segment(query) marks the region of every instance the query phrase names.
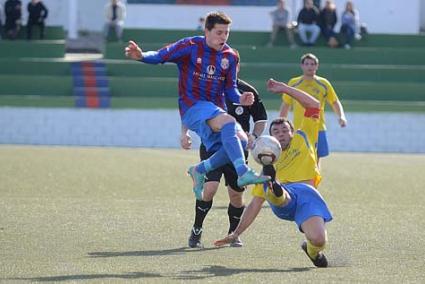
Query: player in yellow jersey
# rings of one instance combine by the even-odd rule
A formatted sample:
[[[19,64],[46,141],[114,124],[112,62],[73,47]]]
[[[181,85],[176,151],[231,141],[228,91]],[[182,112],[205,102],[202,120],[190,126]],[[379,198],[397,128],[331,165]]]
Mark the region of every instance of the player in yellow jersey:
[[[311,185],[315,185],[320,178],[317,167],[315,149],[311,142],[316,140],[320,117],[320,105],[319,101],[305,92],[271,79],[267,84],[268,90],[273,93],[286,93],[301,104],[305,108],[304,117],[299,130],[295,131],[290,122],[282,118],[274,119],[270,126],[270,134],[279,140],[282,147],[282,154],[276,164],[276,170],[271,166],[263,166],[263,173],[272,177],[272,182],[256,185],[252,192],[253,197],[250,203],[245,209],[238,226],[233,232],[223,239],[216,241],[214,245],[221,246],[230,243],[237,238],[250,226],[260,211],[264,202],[268,202],[273,212],[278,218],[295,222],[306,238],[301,247],[316,267],[328,267],[328,262],[323,252],[327,239],[327,232],[324,224],[332,220],[332,215],[320,193]]]
[[[343,107],[331,83],[326,79],[316,75],[319,65],[319,59],[314,54],[308,53],[301,56],[301,68],[304,74],[302,75],[291,79],[288,83],[288,85],[304,91],[319,100],[320,104],[320,117],[319,132],[317,144],[317,161],[319,164],[319,159],[329,155],[329,148],[326,133],[325,113],[324,112],[326,103],[330,105],[337,116],[340,127],[345,127],[347,123]],[[282,94],[282,100],[283,100],[280,111],[280,116],[287,119],[290,108],[293,108],[293,121],[295,130],[299,128],[303,119],[304,109],[301,104],[288,95]]]

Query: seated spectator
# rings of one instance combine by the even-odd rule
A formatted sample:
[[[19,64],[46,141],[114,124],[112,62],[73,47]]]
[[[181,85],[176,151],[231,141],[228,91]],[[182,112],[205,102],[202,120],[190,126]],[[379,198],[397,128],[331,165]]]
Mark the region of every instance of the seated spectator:
[[[319,11],[313,4],[313,0],[305,0],[304,7],[300,10],[297,21],[298,23],[298,31],[300,38],[304,45],[309,46],[313,46],[317,39],[320,34],[320,27],[318,26],[319,20]],[[310,33],[310,37],[307,36],[308,33]]]
[[[2,39],[3,25],[4,17],[3,10],[3,9],[0,5],[0,40]]]
[[[347,49],[350,49],[354,39],[361,39],[360,30],[359,12],[354,8],[352,1],[347,1],[345,9],[341,17],[341,24],[340,33],[343,46]]]
[[[48,11],[44,4],[43,4],[41,0],[30,0],[32,1],[28,3],[27,8],[28,12],[27,33],[27,38],[29,41],[32,37],[32,30],[33,26],[38,26],[40,30],[40,39],[44,38],[45,19],[46,19],[48,15]]]
[[[6,17],[5,26],[5,34],[8,39],[16,39],[20,30],[21,26],[21,20],[22,14],[21,10],[22,4],[20,0],[7,0],[5,3],[5,13]]]
[[[198,20],[197,32],[198,31],[204,31],[205,27],[205,19],[204,17],[200,17]]]
[[[126,8],[124,4],[119,0],[110,0],[112,1],[105,6],[105,16],[106,20],[104,34],[106,40],[109,36],[110,29],[114,29],[116,37],[120,42],[122,39],[123,27],[126,14]]]
[[[277,8],[270,13],[272,20],[272,31],[270,41],[268,44],[270,47],[274,45],[278,34],[281,30],[285,31],[287,38],[291,48],[295,48],[296,46],[294,39],[293,32],[293,28],[291,22],[291,16],[289,11],[285,7],[285,0],[277,0]]]
[[[322,34],[326,40],[329,46],[333,48],[338,46],[338,42],[336,38],[336,34],[334,30],[334,28],[337,22],[337,18],[336,7],[332,0],[327,0],[325,3],[325,7],[321,10],[320,15],[320,25],[322,33]]]

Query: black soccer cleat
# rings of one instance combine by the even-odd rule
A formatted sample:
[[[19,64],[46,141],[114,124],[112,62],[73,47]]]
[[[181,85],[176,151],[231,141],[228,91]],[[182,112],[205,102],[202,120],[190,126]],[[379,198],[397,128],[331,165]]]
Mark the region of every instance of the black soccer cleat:
[[[203,244],[201,242],[202,230],[203,232],[202,228],[197,228],[193,227],[191,231],[191,234],[188,240],[188,246],[191,248],[203,248]]]
[[[307,243],[308,242],[304,241],[301,246],[302,250],[306,253],[309,258],[313,263],[316,267],[323,268],[329,267],[328,266],[328,262],[326,256],[321,252],[320,251],[315,259],[311,258],[307,251]]]

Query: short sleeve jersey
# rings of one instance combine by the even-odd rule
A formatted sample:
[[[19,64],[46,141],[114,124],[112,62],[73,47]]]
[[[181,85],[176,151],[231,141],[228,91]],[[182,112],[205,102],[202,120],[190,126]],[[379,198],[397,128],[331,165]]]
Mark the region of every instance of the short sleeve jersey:
[[[328,80],[322,77],[315,76],[313,80],[304,80],[302,76],[300,76],[291,79],[288,83],[289,86],[294,87],[301,90],[306,92],[316,98],[320,103],[320,115],[319,130],[326,130],[325,119],[325,109],[326,103],[333,105],[338,99],[337,95],[333,87]],[[300,128],[301,122],[304,117],[304,109],[301,104],[296,101],[286,94],[282,94],[282,98],[283,102],[287,105],[292,106],[293,112],[293,118],[294,128],[296,129]]]
[[[298,182],[306,180],[320,180],[321,178],[319,170],[317,166],[317,159],[314,141],[317,141],[319,121],[317,116],[311,116],[309,113],[309,109],[306,109],[304,117],[300,129],[296,130],[292,139],[289,145],[282,153],[275,165],[276,173],[276,179],[283,183],[289,183]],[[264,198],[263,186],[260,184],[255,186],[252,192],[253,195]],[[320,112],[316,110],[318,114]]]

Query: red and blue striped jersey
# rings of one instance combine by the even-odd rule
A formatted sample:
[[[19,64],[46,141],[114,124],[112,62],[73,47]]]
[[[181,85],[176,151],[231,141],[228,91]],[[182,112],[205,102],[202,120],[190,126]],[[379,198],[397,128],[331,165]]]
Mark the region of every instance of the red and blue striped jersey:
[[[156,64],[170,62],[177,64],[179,75],[178,91],[179,95],[179,108],[181,116],[193,105],[199,100],[209,101],[226,110],[225,97],[231,101],[239,104],[239,100],[240,94],[237,88],[237,80],[236,67],[239,60],[237,55],[229,45],[225,44],[222,50],[217,51],[207,46],[205,36],[196,36],[182,39],[176,42],[166,46],[156,51],[143,52],[143,57],[142,62],[152,64]]]

